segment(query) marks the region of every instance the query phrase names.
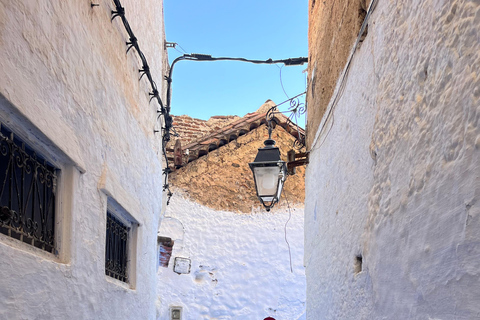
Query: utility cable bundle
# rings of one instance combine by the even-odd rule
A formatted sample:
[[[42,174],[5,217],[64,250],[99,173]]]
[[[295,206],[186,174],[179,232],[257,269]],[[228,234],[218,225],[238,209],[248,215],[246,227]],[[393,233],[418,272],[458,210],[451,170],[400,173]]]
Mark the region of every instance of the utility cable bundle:
[[[170,108],[168,104],[165,108],[158,91],[157,86],[152,77],[148,63],[145,56],[139,46],[138,41],[133,32],[125,15],[125,10],[120,1],[118,0],[113,0],[115,6],[115,10],[112,10],[112,16],[111,21],[118,17],[120,17],[127,33],[129,38],[129,42],[126,42],[127,48],[127,54],[133,47],[141,60],[142,66],[139,70],[140,76],[139,80],[141,80],[145,75],[150,84],[151,90],[149,93],[151,102],[154,98],[159,105],[159,109],[157,111],[159,115],[157,119],[161,116],[163,116],[163,122],[164,126],[161,128],[162,136],[162,151],[165,158],[166,167],[163,171],[165,178],[163,187],[163,191],[168,191],[167,196],[168,194],[167,206],[172,195],[172,193],[169,188],[168,181],[168,175],[170,172],[166,150],[166,144],[170,139],[170,131],[172,127],[173,120],[170,114]]]

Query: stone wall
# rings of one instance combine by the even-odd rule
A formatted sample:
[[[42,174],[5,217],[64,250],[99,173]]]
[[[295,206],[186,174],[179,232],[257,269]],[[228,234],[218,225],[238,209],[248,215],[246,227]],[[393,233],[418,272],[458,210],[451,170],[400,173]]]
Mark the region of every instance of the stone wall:
[[[478,27],[480,20],[480,2],[463,0],[451,1],[379,1],[368,26],[368,33],[354,56],[343,92],[327,123],[330,128],[313,144],[306,173],[305,229],[305,260],[307,279],[307,319],[477,319],[480,315],[478,300],[480,293],[480,231],[480,88],[480,45]],[[347,3],[339,0],[326,2],[326,8]],[[341,25],[340,19],[329,21],[335,26]],[[309,68],[314,67],[316,61],[311,60]]]
[[[126,53],[128,37],[119,17],[111,22],[112,1],[98,0],[93,8],[90,1],[16,1],[0,0],[0,120],[61,170],[58,188],[56,229],[57,255],[47,253],[0,234],[0,319],[155,319],[155,292],[157,232],[162,208],[162,169],[161,136],[153,131],[158,128],[156,102],[149,103],[149,85],[145,78],[139,81],[140,60],[133,49]],[[165,97],[165,88],[163,79],[166,59],[162,1],[142,1],[122,0],[126,16],[148,61],[153,77]],[[105,275],[106,209],[113,203],[124,211],[126,219],[131,222],[129,269],[130,282],[126,284]]]
[[[233,141],[205,155],[190,163],[171,174],[171,185],[184,189],[193,200],[214,209],[248,213],[261,205],[256,195],[253,176],[248,164],[254,160],[259,148],[264,147],[263,143],[268,137],[266,126],[262,125]],[[285,206],[287,197],[291,204],[304,203],[304,175],[305,171],[303,167],[298,167],[296,175],[288,177],[285,183],[284,194],[278,205]],[[272,137],[281,151],[282,159],[286,161],[286,152],[291,149],[295,138],[289,134],[279,125],[273,131]]]

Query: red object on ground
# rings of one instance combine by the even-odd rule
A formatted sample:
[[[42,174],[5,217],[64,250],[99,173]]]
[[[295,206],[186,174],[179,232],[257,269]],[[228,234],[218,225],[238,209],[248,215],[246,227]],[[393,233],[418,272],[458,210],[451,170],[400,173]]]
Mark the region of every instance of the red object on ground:
[[[268,317],[263,320],[275,320],[275,319],[271,317]]]

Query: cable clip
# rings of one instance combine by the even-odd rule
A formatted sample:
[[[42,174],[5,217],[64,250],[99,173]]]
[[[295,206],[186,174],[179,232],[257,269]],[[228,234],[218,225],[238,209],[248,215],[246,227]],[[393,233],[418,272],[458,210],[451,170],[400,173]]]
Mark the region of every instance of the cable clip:
[[[114,21],[112,20],[119,16],[124,16],[125,12],[125,9],[123,7],[119,6],[117,6],[115,11],[112,10],[111,12],[113,16],[112,15],[111,21]]]
[[[126,42],[126,44],[128,47],[126,52],[128,53],[131,48],[133,47],[137,47],[138,44],[137,39],[137,38],[133,36],[134,37],[130,37],[130,42]]]
[[[168,48],[174,48],[175,50],[177,43],[173,42],[169,42],[165,41],[165,49]]]
[[[159,93],[157,89],[152,89],[154,90],[150,93],[148,94],[151,96],[152,96],[149,101],[150,102],[155,98],[157,98]]]
[[[141,80],[143,76],[150,73],[149,68],[149,66],[145,64],[144,64],[142,69],[141,69],[138,71],[142,74],[141,75],[139,79],[140,80]]]

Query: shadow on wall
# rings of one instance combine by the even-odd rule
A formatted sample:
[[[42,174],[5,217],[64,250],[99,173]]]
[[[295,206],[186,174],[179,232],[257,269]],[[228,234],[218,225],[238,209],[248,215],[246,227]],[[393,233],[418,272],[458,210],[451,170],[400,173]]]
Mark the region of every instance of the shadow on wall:
[[[187,252],[184,252],[184,240],[185,230],[182,222],[176,218],[170,217],[165,217],[161,223],[160,229],[158,233],[158,246],[159,258],[158,256],[159,267],[163,267],[168,268],[171,258],[173,250],[174,244],[176,249],[176,253],[185,256],[189,256]]]

